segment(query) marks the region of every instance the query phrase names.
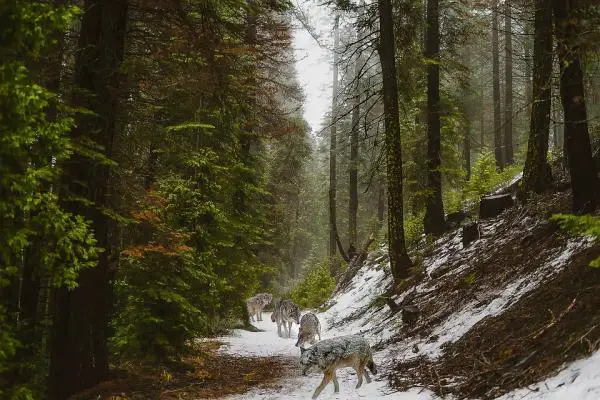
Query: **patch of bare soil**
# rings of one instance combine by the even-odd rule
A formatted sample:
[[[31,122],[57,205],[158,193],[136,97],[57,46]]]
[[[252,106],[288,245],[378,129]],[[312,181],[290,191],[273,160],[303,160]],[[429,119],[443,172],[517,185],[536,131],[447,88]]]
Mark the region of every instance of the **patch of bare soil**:
[[[442,357],[434,360],[423,357],[395,363],[395,372],[390,375],[390,383],[398,389],[417,386],[427,387],[440,395],[452,394],[459,398],[475,398],[490,399],[514,389],[537,382],[555,373],[562,364],[591,354],[600,347],[600,270],[588,267],[589,263],[600,254],[600,244],[576,249],[564,268],[554,273],[548,268],[540,285],[514,302],[501,314],[483,319],[456,342],[446,344]],[[490,303],[496,294],[521,277],[535,276],[536,272],[566,248],[568,235],[546,220],[551,214],[569,211],[570,200],[567,192],[542,196],[530,206],[512,209],[503,215],[493,234],[475,246],[475,252],[469,253],[466,249],[459,252],[464,258],[450,257],[446,263],[432,274],[431,291],[422,297],[416,296],[410,300],[421,309],[421,316],[417,322],[404,328],[404,335],[394,340],[416,338],[438,340],[430,334],[438,324],[469,302],[483,307]]]
[[[192,351],[183,361],[182,365],[175,368],[167,368],[144,364],[126,364],[115,374],[115,378],[102,383],[91,389],[71,397],[71,400],[134,400],[151,399],[162,400],[205,399],[216,399],[231,395],[244,393],[254,388],[278,388],[279,379],[298,371],[293,359],[282,357],[239,357],[218,352],[221,343],[214,341],[196,344]]]

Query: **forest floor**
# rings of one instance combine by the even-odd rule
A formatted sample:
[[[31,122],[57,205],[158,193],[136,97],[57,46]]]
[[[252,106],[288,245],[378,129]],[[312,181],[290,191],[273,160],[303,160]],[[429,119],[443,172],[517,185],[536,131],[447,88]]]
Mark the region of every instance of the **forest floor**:
[[[594,400],[600,398],[600,269],[589,268],[588,263],[600,253],[600,245],[589,238],[568,235],[547,219],[550,215],[568,211],[570,200],[568,191],[543,195],[526,207],[517,205],[497,218],[480,221],[481,238],[465,248],[462,244],[460,229],[449,232],[436,242],[424,242],[412,253],[417,273],[402,289],[401,293],[390,296],[392,286],[386,248],[373,250],[349,285],[335,294],[320,317],[323,338],[358,333],[367,338],[375,350],[374,359],[380,373],[373,382],[355,390],[356,376],[349,368],[339,370],[340,394],[334,394],[332,385],[326,387],[319,399],[359,399],[386,398],[404,400],[457,399],[499,399],[506,400],[563,399]],[[186,369],[176,372],[156,369],[149,371],[134,365],[124,369],[122,375],[89,393],[85,399],[201,399],[224,398],[231,400],[276,399],[308,399],[322,378],[322,374],[300,375],[298,363],[299,349],[294,347],[298,326],[293,327],[291,338],[279,338],[269,313],[264,313],[262,322],[253,323],[261,332],[235,330],[229,336],[197,342],[195,352],[185,359]],[[420,313],[414,322],[403,321],[402,313],[389,307],[391,299],[396,305],[395,309],[409,305],[417,307]]]

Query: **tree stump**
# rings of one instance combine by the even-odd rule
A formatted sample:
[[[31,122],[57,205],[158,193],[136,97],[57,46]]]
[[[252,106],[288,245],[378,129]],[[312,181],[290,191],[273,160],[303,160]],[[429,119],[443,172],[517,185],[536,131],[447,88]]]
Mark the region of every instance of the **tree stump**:
[[[410,326],[414,324],[418,318],[420,313],[420,311],[417,306],[411,305],[407,305],[402,307],[402,309],[401,313],[403,322],[406,326]]]
[[[462,244],[465,249],[471,242],[480,238],[480,232],[478,222],[474,222],[467,225],[463,226],[462,231]]]
[[[467,218],[467,214],[463,211],[461,210],[456,212],[450,213],[447,214],[446,219],[447,223],[451,225],[457,226]]]
[[[502,195],[498,195],[482,197],[480,201],[480,210],[479,215],[481,219],[497,217],[499,215],[505,210],[513,206],[514,202],[512,196],[509,194],[504,194]]]

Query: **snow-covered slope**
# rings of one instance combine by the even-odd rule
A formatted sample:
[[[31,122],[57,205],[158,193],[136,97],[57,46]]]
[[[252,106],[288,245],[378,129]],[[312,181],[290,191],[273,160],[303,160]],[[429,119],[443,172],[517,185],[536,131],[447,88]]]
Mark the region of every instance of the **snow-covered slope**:
[[[383,292],[389,282],[389,278],[381,265],[372,261],[366,263],[353,280],[348,290],[331,299],[332,306],[325,312],[317,314],[322,326],[322,339],[351,334],[361,334],[368,338],[372,345],[389,338],[393,332],[390,328],[382,328],[382,321],[369,306],[376,297]],[[276,325],[270,321],[270,313],[263,313],[263,321],[253,324],[265,332],[252,332],[236,330],[232,336],[221,338],[226,343],[221,350],[233,354],[248,356],[272,356],[299,357],[300,351],[294,345],[297,338],[298,328],[295,324],[292,330],[292,338],[282,338],[277,335]],[[350,367],[337,371],[341,391],[337,394],[333,393],[332,383],[320,394],[319,399],[372,399],[427,400],[435,398],[431,392],[419,388],[400,393],[389,388],[384,375],[375,376],[373,382],[356,389],[356,376]],[[307,376],[294,376],[283,381],[279,389],[257,389],[243,395],[229,397],[234,399],[308,399],[321,381],[323,374],[311,374]],[[374,360],[380,372],[385,372],[384,366],[389,359],[389,353],[385,350],[374,352]],[[337,324],[354,314],[361,316],[347,323]]]
[[[544,381],[526,388],[516,390],[504,396],[497,399],[499,400],[532,400],[536,399],[553,400],[567,400],[571,399],[582,400],[596,400],[600,399],[600,351],[596,351],[591,357],[574,362],[569,365],[555,376],[547,379]]]
[[[392,298],[399,305],[408,303],[418,306],[422,314],[415,327],[404,327],[400,313],[394,315],[380,296],[392,285],[385,248],[371,253],[348,287],[329,301],[330,308],[317,315],[322,323],[322,339],[349,334],[360,334],[367,337],[376,350],[374,359],[381,373],[374,382],[355,390],[356,377],[351,369],[339,371],[340,393],[335,396],[332,385],[326,388],[319,398],[327,399],[390,398],[405,400],[421,400],[438,398],[432,392],[421,389],[411,389],[406,392],[396,392],[388,386],[385,377],[399,363],[420,358],[433,361],[443,356],[447,345],[456,342],[488,318],[501,315],[563,271],[571,259],[594,244],[592,240],[585,238],[561,238],[557,241],[544,221],[516,215],[512,217],[480,222],[482,238],[464,249],[459,231],[452,232],[437,241],[422,262],[422,278],[403,293]],[[501,400],[528,399],[561,399],[580,398],[587,400],[600,398],[600,384],[595,384],[600,376],[600,352],[589,358],[572,363],[556,376],[529,388],[516,390],[504,396]],[[267,356],[299,357],[299,349],[294,346],[297,335],[297,326],[293,327],[292,338],[282,338],[277,335],[276,325],[271,322],[269,313],[265,313],[263,321],[254,324],[265,332],[236,331],[234,336],[220,339],[228,343],[221,350],[233,354],[262,357]],[[231,399],[308,399],[322,378],[322,375],[299,376],[297,370],[276,389],[258,389]],[[502,260],[509,251],[523,252],[524,243],[535,242],[527,254],[514,254],[515,259],[510,268],[503,268]],[[547,246],[538,245],[551,236],[552,242]],[[481,267],[487,268],[490,262],[493,274]],[[405,386],[410,387],[412,383],[408,379]]]

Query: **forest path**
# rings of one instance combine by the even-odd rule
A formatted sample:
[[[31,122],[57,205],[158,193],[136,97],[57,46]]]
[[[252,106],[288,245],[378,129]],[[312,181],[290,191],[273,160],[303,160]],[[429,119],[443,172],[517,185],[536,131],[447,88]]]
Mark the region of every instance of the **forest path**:
[[[270,321],[271,313],[263,313],[263,321],[253,322],[254,326],[264,331],[252,332],[241,330],[235,330],[231,336],[219,338],[224,344],[219,351],[230,355],[262,358],[281,357],[295,362],[282,363],[282,368],[290,368],[287,372],[281,374],[282,378],[275,384],[271,383],[266,386],[259,385],[245,394],[223,397],[228,400],[279,399],[310,399],[313,392],[323,378],[322,374],[313,373],[302,377],[298,362],[300,353],[299,348],[295,347],[298,331],[298,326],[294,324],[291,334],[291,338],[278,337],[276,324]],[[361,388],[356,389],[356,376],[352,368],[344,368],[337,371],[340,389],[339,393],[334,393],[332,384],[328,385],[319,397],[320,400],[335,399],[367,399],[382,398],[405,400],[427,400],[431,399],[430,393],[419,393],[417,389],[406,393],[392,392],[387,385],[387,379],[380,374],[369,384],[364,383]],[[322,339],[343,335],[348,332],[342,332],[335,328],[328,329],[328,312],[317,314],[322,326]],[[378,358],[376,352],[375,357],[376,364]]]

